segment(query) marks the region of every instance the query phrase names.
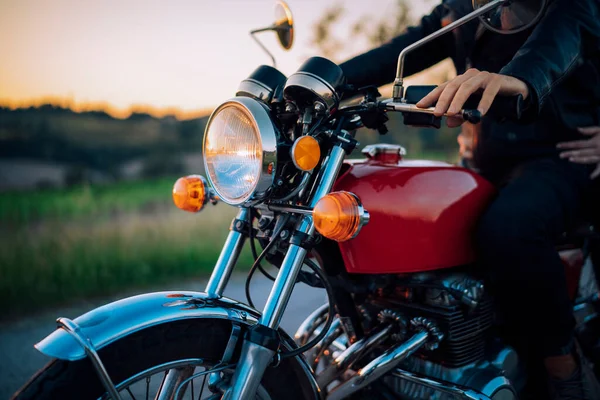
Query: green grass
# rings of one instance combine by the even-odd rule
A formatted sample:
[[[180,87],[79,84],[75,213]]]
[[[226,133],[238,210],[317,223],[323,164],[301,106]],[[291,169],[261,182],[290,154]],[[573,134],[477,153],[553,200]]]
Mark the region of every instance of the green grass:
[[[226,237],[231,220],[235,215],[236,209],[223,204],[208,207],[196,215],[177,210],[170,202],[170,188],[172,180],[157,180],[95,188],[3,194],[0,198],[3,210],[14,209],[20,219],[14,218],[14,214],[3,214],[3,222],[11,222],[0,226],[0,306],[9,310],[0,319],[87,297],[102,296],[144,287],[159,287],[161,283],[175,282],[194,277],[206,277],[212,270]],[[238,263],[238,268],[247,270],[253,259],[246,248]]]
[[[88,217],[117,212],[127,212],[137,210],[155,203],[169,203],[171,199],[171,190],[176,178],[163,178],[154,180],[131,182],[121,182],[116,184],[92,186],[88,185],[78,186],[67,189],[55,189],[20,192],[16,191],[0,194],[0,223],[18,226],[39,220],[48,219],[65,220],[84,216]]]

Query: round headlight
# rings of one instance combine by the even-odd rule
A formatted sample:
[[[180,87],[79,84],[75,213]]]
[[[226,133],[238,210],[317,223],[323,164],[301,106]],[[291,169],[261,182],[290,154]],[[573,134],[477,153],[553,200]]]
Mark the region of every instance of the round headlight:
[[[220,198],[225,202],[232,205],[240,205],[249,200],[261,198],[272,185],[276,170],[276,138],[274,126],[268,112],[256,99],[239,97],[228,101],[219,106],[210,117],[205,133],[203,150],[205,167],[209,180]]]

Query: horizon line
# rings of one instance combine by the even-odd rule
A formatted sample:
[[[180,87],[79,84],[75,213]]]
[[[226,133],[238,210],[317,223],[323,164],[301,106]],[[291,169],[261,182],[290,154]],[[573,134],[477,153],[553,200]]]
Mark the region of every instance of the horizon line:
[[[179,107],[158,107],[147,104],[133,104],[125,108],[121,108],[113,105],[106,101],[86,102],[75,102],[72,98],[56,96],[45,96],[34,99],[22,100],[13,100],[0,98],[0,107],[4,107],[12,110],[24,109],[32,107],[37,108],[46,105],[57,107],[70,110],[76,113],[95,112],[103,112],[116,119],[126,119],[135,114],[148,114],[156,118],[161,118],[172,116],[179,120],[185,120],[203,117],[211,114],[216,106],[193,110],[185,110]]]

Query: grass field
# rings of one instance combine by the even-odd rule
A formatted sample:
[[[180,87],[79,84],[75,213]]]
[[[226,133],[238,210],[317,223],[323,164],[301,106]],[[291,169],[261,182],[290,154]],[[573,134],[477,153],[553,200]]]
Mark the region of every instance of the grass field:
[[[186,213],[175,208],[171,201],[172,178],[102,187],[80,187],[62,191],[58,190],[0,194],[0,305],[10,310],[9,314],[31,311],[88,296],[104,295],[126,289],[160,285],[160,283],[209,274],[227,234],[229,225],[237,209],[222,204],[211,206],[197,214]],[[238,266],[248,268],[252,258],[247,252],[242,255]]]

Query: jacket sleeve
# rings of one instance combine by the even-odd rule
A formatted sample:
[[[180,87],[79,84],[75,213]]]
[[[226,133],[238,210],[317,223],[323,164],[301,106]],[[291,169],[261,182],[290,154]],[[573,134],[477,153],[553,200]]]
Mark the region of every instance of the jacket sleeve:
[[[501,69],[500,74],[512,76],[525,82],[530,87],[530,99],[528,99],[528,116],[533,117],[539,113],[547,97],[554,87],[574,69],[581,64],[585,55],[585,50],[594,47],[598,50],[598,39],[600,35],[600,2],[596,0],[555,0],[549,7],[541,21],[535,28],[527,40],[507,65]]]
[[[448,10],[446,6],[442,4],[433,9],[432,13],[422,18],[419,25],[408,28],[406,32],[381,46],[347,61],[340,65],[349,83],[358,88],[371,85],[380,86],[392,82],[396,75],[397,60],[400,52],[407,46],[438,30],[442,27],[442,18],[447,14]],[[425,69],[452,55],[455,44],[452,34],[447,34],[430,43],[406,55],[406,63],[404,69],[406,76],[410,75]]]

